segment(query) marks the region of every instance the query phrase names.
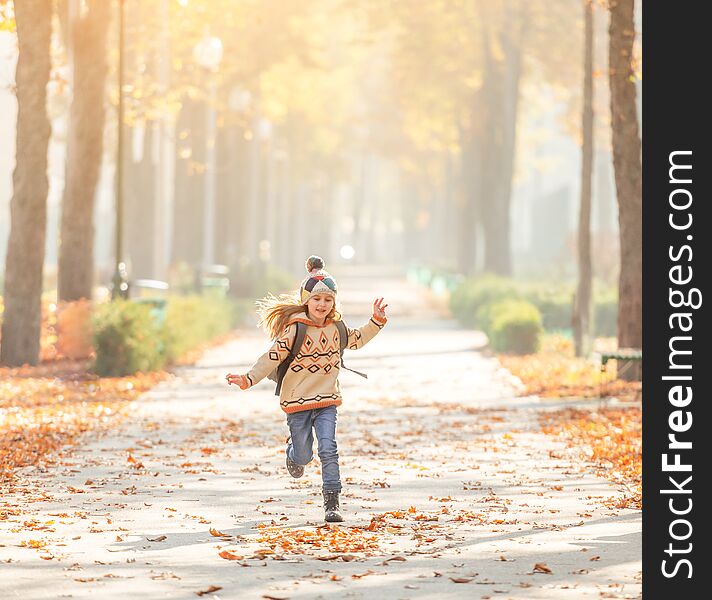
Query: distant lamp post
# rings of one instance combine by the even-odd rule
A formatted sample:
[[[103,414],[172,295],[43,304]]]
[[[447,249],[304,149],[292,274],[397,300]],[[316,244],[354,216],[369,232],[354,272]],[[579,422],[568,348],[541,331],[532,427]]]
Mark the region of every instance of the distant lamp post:
[[[215,194],[215,167],[216,117],[215,105],[216,95],[216,83],[214,74],[218,72],[223,57],[223,45],[220,39],[210,35],[207,31],[193,49],[193,59],[207,72],[209,100],[206,107],[206,154],[204,180],[204,197],[203,244],[202,260],[204,268],[214,263]]]
[[[126,266],[124,262],[119,262],[116,267],[116,271],[112,280],[112,300],[115,300],[119,298],[127,299],[129,295],[129,288],[128,275],[126,270]]]
[[[116,178],[115,253],[115,271],[112,280],[111,299],[128,298],[129,294],[128,276],[126,270],[126,266],[123,260],[123,160],[124,130],[123,126],[124,120],[124,104],[123,99],[124,77],[124,26],[125,22],[124,13],[125,0],[119,0],[119,24],[118,83],[117,134]]]

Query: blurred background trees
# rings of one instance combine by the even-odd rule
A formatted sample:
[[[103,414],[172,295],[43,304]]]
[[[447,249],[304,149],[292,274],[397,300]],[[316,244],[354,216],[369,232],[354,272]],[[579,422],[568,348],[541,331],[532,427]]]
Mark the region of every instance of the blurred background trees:
[[[50,134],[50,125],[46,107],[46,90],[50,75],[50,48],[52,9],[51,0],[31,0],[17,4],[15,13],[18,56],[15,81],[18,106],[16,132],[16,162],[12,177],[12,197],[10,205],[12,225],[7,242],[7,263],[4,275],[4,313],[0,351],[0,362],[7,364],[37,363],[39,355],[41,315],[40,302],[42,292],[48,187],[47,164],[47,153]]]
[[[584,272],[579,235],[590,235],[593,296],[620,285],[619,344],[639,347],[641,322],[639,73],[640,55],[632,0],[592,4],[590,60],[584,61],[585,3],[580,0],[434,0],[427,2],[348,0],[125,0],[122,174],[124,210],[117,216],[115,196],[119,48],[118,1],[0,2],[0,119],[16,145],[4,144],[0,155],[0,283],[4,283],[3,362],[36,361],[37,345],[15,354],[12,327],[34,339],[44,263],[44,291],[56,290],[60,301],[98,295],[115,271],[114,234],[121,219],[124,254],[131,280],[153,277],[187,289],[214,263],[229,266],[232,293],[249,297],[269,288],[292,285],[302,274],[304,256],[315,252],[327,258],[329,265],[401,265],[478,278],[487,273],[518,279],[557,280],[569,291],[569,328],[574,295],[570,283]],[[22,13],[51,20],[52,42],[23,41]],[[43,149],[39,136],[44,105],[53,130]],[[23,97],[23,69],[32,70],[33,92]],[[582,169],[582,146],[587,126],[590,165]],[[32,201],[25,200],[22,173],[31,173]],[[588,71],[595,92],[585,104],[583,80]],[[22,121],[34,109],[35,131],[25,132]],[[590,220],[577,218],[590,195]],[[46,87],[38,74],[49,62]]]
[[[108,65],[106,40],[111,16],[111,4],[103,0],[88,0],[80,10],[80,5],[64,0],[58,5],[67,30],[64,38],[71,74],[73,94],[68,117],[66,151],[66,171],[61,208],[60,240],[58,263],[58,300],[69,301],[92,297],[94,262],[94,201],[102,162],[105,115],[104,103]]]

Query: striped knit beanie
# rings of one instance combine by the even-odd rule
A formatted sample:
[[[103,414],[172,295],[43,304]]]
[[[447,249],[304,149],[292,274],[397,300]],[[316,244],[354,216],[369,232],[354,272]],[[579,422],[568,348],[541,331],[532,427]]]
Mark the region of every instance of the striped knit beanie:
[[[337,285],[335,280],[329,273],[324,270],[324,262],[321,257],[312,255],[307,260],[305,265],[308,275],[303,281],[300,287],[300,299],[302,304],[306,304],[312,296],[319,294],[330,294],[336,297],[337,291]]]

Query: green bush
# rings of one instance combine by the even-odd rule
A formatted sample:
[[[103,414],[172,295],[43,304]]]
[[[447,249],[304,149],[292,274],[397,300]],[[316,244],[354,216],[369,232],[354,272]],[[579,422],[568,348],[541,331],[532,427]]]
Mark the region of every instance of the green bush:
[[[547,330],[566,330],[571,328],[572,322],[574,287],[571,283],[550,282],[538,283],[523,285],[522,297],[537,307],[541,314],[543,327]]]
[[[165,363],[165,355],[163,351],[162,334],[161,328],[148,306],[125,300],[119,300],[102,304],[97,307],[93,316],[93,343],[96,354],[95,371],[102,376],[123,376],[141,371],[146,372],[161,368]]]
[[[533,303],[541,311],[543,328],[548,331],[557,330],[570,330],[572,326],[573,300],[575,289],[575,283],[562,283],[552,282],[544,284],[531,284],[525,287],[523,297]],[[618,305],[617,292],[615,288],[599,289],[595,284],[593,302],[593,334],[598,337],[615,337],[617,333],[617,309]]]
[[[249,303],[235,301],[210,295],[194,296],[169,296],[164,314],[147,304],[123,300],[101,304],[97,307],[94,317],[94,345],[96,353],[95,371],[101,376],[120,376],[155,370],[173,362],[187,352],[234,328],[251,308]]]
[[[571,332],[575,282],[548,281],[542,282],[516,282],[511,279],[489,275],[484,277],[464,279],[450,295],[450,311],[464,326],[477,327],[486,331],[491,317],[491,303],[506,299],[524,299],[537,307],[541,315],[543,329],[547,331]],[[615,337],[617,333],[617,290],[613,288],[600,289],[597,284],[594,288],[593,327],[594,335],[600,337]]]
[[[520,300],[507,300],[495,303],[488,311],[488,333],[491,347],[496,351],[517,354],[528,354],[536,352],[539,347],[541,337],[543,333],[541,315],[538,309],[528,301]]]
[[[236,323],[235,306],[229,300],[212,296],[195,296],[171,297],[168,303],[164,324],[161,335],[165,343],[165,351],[167,362],[173,362],[188,351],[193,349],[210,340],[231,330]]]
[[[505,299],[491,302],[484,305],[477,310],[476,317],[477,325],[481,331],[485,332],[489,336],[491,335],[493,318],[496,311],[503,303],[507,303],[511,301]]]
[[[518,298],[520,295],[513,281],[509,279],[490,275],[486,275],[481,277],[464,280],[452,293],[450,299],[450,309],[453,315],[463,324],[470,327],[481,326],[478,320],[478,311],[487,304],[506,299]]]

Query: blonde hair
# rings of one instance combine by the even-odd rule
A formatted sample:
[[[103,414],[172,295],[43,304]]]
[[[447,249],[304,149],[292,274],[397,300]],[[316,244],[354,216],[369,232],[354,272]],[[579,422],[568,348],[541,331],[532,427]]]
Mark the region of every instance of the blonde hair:
[[[259,318],[258,325],[262,327],[273,340],[277,338],[286,328],[290,318],[294,315],[307,311],[306,304],[300,303],[299,292],[289,294],[281,294],[277,296],[270,294],[264,298],[256,302],[257,308],[257,313]],[[337,309],[337,304],[336,297],[334,297],[334,304],[325,319],[341,320],[340,306]]]

